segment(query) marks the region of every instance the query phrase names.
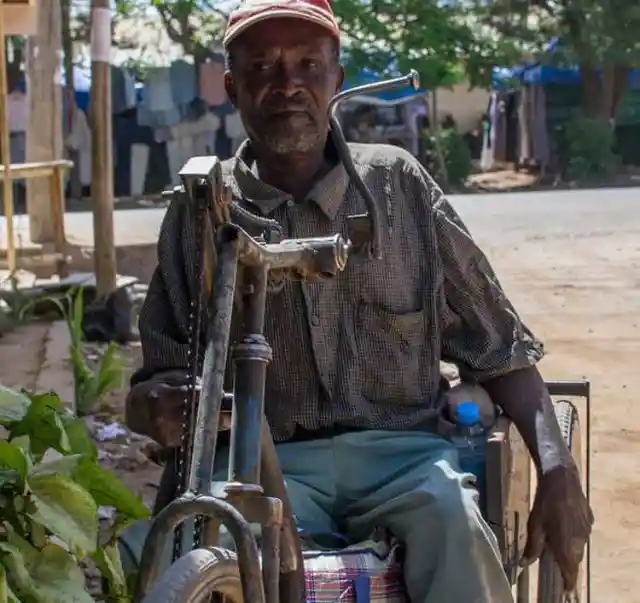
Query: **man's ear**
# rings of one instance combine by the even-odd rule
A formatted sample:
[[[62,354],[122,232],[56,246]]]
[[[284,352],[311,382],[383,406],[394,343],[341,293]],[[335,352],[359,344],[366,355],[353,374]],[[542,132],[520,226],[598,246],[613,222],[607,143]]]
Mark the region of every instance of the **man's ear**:
[[[237,109],[237,97],[235,85],[232,75],[230,71],[226,71],[224,77],[225,89],[228,97],[233,106]]]

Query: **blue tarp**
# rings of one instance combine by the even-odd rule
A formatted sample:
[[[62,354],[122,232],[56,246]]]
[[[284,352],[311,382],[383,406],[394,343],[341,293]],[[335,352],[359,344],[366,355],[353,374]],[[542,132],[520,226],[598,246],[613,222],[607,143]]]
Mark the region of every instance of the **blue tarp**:
[[[494,67],[492,78],[492,88],[497,89],[509,87],[511,81],[515,80],[527,84],[557,84],[564,85],[580,83],[580,72],[578,66],[558,66],[544,65],[541,61],[525,63],[511,68]],[[558,38],[553,38],[547,45],[544,51],[549,57],[553,55],[562,47],[562,41]],[[640,69],[633,69],[629,75],[629,88],[640,89]]]
[[[527,84],[558,84],[563,85],[580,83],[580,72],[577,66],[564,68],[538,64],[528,66],[524,65],[512,68],[494,68],[492,79],[492,87],[495,89],[501,89],[509,86],[509,82],[515,80]],[[628,84],[631,89],[640,89],[640,69],[632,69],[629,74],[629,80]]]
[[[509,68],[494,68],[493,72],[492,83],[493,88],[497,89],[508,87],[510,81],[516,80],[522,83],[531,84],[537,83],[544,84],[554,83],[557,84],[575,84],[580,82],[580,75],[578,67],[564,68],[538,64],[530,64]]]

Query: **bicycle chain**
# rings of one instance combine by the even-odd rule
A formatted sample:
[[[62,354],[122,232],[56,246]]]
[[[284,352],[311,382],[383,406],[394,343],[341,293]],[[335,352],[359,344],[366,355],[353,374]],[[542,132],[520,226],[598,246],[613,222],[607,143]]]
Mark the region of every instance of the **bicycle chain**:
[[[188,385],[183,408],[181,444],[176,454],[178,489],[177,496],[182,496],[186,492],[197,408],[197,386],[198,378],[201,372],[200,359],[200,347],[204,273],[203,250],[202,244],[204,228],[204,220],[208,212],[207,204],[202,198],[194,199],[196,207],[192,207],[189,213],[194,221],[195,237],[195,261],[194,272],[196,276],[196,292],[191,298],[189,310],[188,325],[187,360],[189,368]],[[173,559],[174,563],[182,555],[184,528],[184,524],[180,524],[175,530],[173,545]],[[201,518],[198,517],[194,526],[193,543],[194,548],[199,545],[201,530]],[[183,198],[183,202],[190,203],[190,200]]]
[[[235,200],[228,198],[210,199],[200,191],[196,195],[196,199],[188,199],[185,190],[173,192],[183,195],[181,201],[192,205],[189,215],[194,220],[195,248],[195,261],[194,272],[196,276],[196,290],[191,300],[189,308],[188,326],[187,359],[189,368],[188,385],[183,408],[181,443],[176,455],[176,472],[178,484],[177,496],[183,495],[186,491],[192,451],[198,400],[197,387],[202,370],[200,348],[202,333],[203,304],[205,299],[204,278],[203,236],[206,220],[215,219],[220,220],[221,216],[225,216],[226,221],[235,221],[241,226],[248,228],[258,228],[267,231],[282,233],[282,227],[277,221],[256,215],[242,207]],[[173,544],[173,562],[182,556],[184,525],[180,524],[175,530]],[[196,517],[193,535],[193,548],[199,547],[202,533],[203,522],[201,517]],[[281,290],[284,284],[276,278],[269,289],[273,292]],[[210,203],[223,204],[228,203],[228,212],[220,207],[213,208]],[[214,231],[221,224],[212,224]],[[215,209],[223,211],[211,211]]]

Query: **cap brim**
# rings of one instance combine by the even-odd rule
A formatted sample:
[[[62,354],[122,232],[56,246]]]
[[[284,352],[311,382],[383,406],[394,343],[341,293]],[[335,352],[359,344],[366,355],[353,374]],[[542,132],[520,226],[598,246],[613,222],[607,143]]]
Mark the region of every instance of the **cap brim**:
[[[314,23],[324,28],[333,35],[336,35],[334,26],[330,23],[326,17],[289,8],[281,8],[254,14],[244,19],[239,23],[228,28],[223,38],[222,44],[225,47],[242,33],[258,23],[275,18],[291,18]]]

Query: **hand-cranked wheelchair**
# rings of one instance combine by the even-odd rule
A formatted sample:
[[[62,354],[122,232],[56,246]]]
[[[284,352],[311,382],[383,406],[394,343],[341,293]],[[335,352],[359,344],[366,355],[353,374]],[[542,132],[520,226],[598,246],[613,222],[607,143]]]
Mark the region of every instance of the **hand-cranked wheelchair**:
[[[141,553],[135,599],[136,603],[206,603],[212,601],[259,603],[301,603],[307,600],[326,601],[316,592],[312,598],[305,595],[305,559],[268,424],[264,417],[265,372],[272,352],[264,337],[265,303],[268,287],[285,279],[314,280],[331,278],[345,268],[349,253],[368,252],[375,258],[382,255],[378,207],[354,168],[336,116],[337,102],[349,96],[409,83],[417,87],[416,75],[412,75],[352,90],[336,96],[329,107],[332,133],[349,175],[366,201],[368,212],[348,218],[348,240],[340,236],[282,240],[278,223],[251,213],[230,198],[222,183],[220,164],[215,157],[192,158],[181,171],[182,185],[175,201],[188,203],[200,244],[198,268],[210,317],[202,378],[197,386],[198,334],[192,337],[193,382],[185,419],[185,429],[180,461],[182,481],[180,496],[156,514]],[[531,462],[519,434],[504,416],[499,416],[487,437],[483,511],[494,531],[502,552],[505,571],[515,590],[517,603],[532,602],[529,568],[519,568],[531,501]],[[563,593],[561,576],[550,553],[546,552],[538,564],[537,603],[562,603]],[[221,497],[210,494],[218,431],[230,427],[229,479]],[[556,416],[578,463],[582,458],[578,412],[569,400],[555,401]],[[587,401],[587,435],[589,428],[589,384],[585,382],[549,382],[551,396],[565,398],[585,397]],[[234,394],[223,392],[233,311],[242,312],[242,330],[230,353],[234,369]],[[186,520],[194,520],[194,548],[182,552],[180,531]],[[165,545],[174,534],[174,562],[165,573],[158,575]],[[233,539],[235,552],[218,547],[222,524]],[[126,532],[121,539],[121,553],[126,564],[129,549]],[[251,523],[261,525],[260,546],[251,529]],[[199,307],[194,307],[194,330],[202,328],[198,321]],[[376,600],[400,601],[397,595]]]

